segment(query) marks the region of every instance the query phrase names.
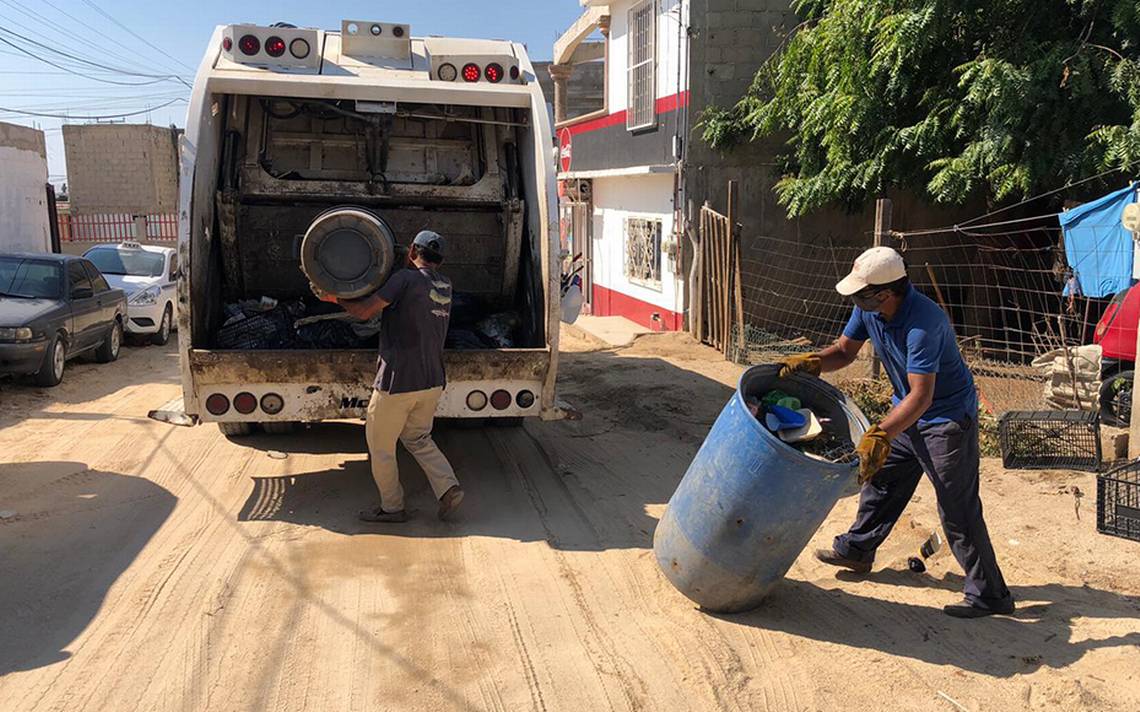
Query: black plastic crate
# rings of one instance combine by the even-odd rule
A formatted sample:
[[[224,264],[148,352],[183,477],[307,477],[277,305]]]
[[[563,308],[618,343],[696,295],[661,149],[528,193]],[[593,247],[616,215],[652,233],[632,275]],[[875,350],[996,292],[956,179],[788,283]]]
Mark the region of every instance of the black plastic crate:
[[[1140,460],[1136,460],[1097,476],[1097,531],[1103,533],[1140,542]]]
[[[1066,469],[1099,472],[1102,464],[1101,435],[1099,414],[1082,411],[1013,411],[1005,414],[999,422],[999,438],[1004,468],[1010,469]]]

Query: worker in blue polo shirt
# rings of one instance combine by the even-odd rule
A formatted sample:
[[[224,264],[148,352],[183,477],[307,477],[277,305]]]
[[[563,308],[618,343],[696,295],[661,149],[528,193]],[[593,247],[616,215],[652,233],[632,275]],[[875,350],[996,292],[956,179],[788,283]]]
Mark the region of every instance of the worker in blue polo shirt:
[[[859,255],[850,274],[835,286],[839,293],[853,300],[855,308],[839,341],[818,353],[792,357],[783,364],[781,378],[799,371],[817,375],[850,366],[868,338],[872,343],[894,388],[893,407],[883,421],[869,429],[858,445],[861,497],[855,522],[847,532],[835,538],[832,549],[817,550],[816,557],[825,563],[864,573],[870,570],[876,553],[909,502],[924,471],[932,480],[947,541],[966,575],[963,601],[943,608],[948,615],[965,619],[1014,612],[1014,603],[999,568],[983,516],[979,490],[979,447],[977,421],[977,396],[973,379],[959,351],[952,326],[941,308],[910,285],[902,256],[892,249],[878,246]]]

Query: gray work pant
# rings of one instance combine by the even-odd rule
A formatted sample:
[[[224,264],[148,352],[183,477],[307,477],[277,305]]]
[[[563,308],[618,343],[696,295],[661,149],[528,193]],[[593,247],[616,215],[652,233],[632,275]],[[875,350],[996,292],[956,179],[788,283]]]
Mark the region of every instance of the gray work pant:
[[[858,512],[854,523],[848,532],[835,538],[834,549],[841,556],[868,563],[874,560],[876,550],[886,538],[909,502],[924,471],[932,481],[947,542],[965,574],[964,595],[975,604],[983,607],[1004,605],[1011,596],[998,565],[983,516],[979,490],[979,445],[976,421],[970,420],[963,423],[949,422],[914,426],[894,440],[888,460],[882,470],[862,488]]]

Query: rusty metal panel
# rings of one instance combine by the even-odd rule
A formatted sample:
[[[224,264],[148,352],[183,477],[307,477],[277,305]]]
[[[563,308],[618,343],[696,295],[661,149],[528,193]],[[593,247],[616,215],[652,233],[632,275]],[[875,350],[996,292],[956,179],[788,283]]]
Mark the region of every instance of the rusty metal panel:
[[[375,374],[377,354],[373,350],[269,351],[235,351],[191,350],[189,359],[190,367],[198,384],[289,383],[308,384],[370,382]],[[544,379],[550,364],[549,349],[505,349],[490,351],[447,351],[444,356],[446,373],[450,381],[511,379],[516,380]]]

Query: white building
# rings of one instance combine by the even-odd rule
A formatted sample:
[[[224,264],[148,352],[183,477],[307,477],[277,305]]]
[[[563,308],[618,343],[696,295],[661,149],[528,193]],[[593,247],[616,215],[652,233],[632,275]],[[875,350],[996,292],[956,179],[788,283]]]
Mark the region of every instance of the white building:
[[[51,252],[52,246],[47,189],[48,173],[44,132],[32,128],[0,122],[0,252]]]

